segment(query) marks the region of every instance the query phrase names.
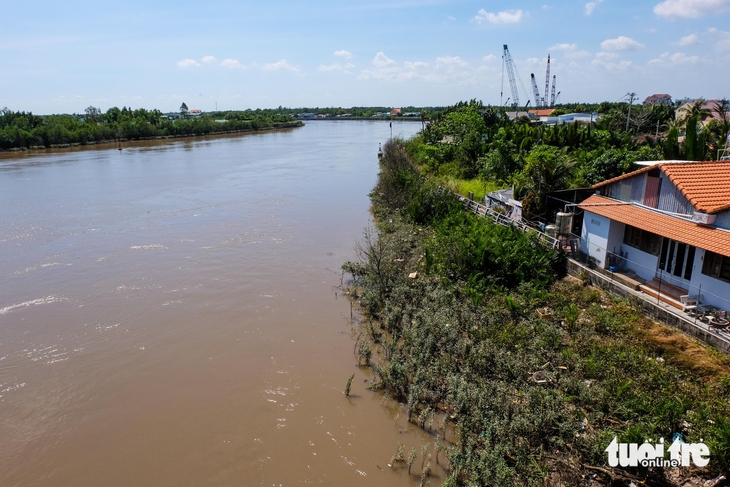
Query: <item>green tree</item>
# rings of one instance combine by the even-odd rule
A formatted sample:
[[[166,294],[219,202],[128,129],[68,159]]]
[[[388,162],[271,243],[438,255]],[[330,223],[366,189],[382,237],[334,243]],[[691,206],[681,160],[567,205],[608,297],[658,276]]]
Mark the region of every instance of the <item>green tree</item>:
[[[545,210],[545,202],[547,193],[566,188],[572,173],[574,163],[567,155],[565,150],[545,145],[538,145],[533,148],[525,158],[526,165],[521,173],[514,179],[516,196],[523,196],[523,216],[528,219],[532,219],[543,214]]]

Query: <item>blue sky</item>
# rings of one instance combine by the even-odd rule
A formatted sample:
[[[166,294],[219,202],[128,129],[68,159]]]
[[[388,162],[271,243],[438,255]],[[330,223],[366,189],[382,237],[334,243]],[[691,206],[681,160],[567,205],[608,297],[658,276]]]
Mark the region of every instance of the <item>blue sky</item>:
[[[287,106],[446,105],[472,98],[499,105],[502,82],[502,45],[507,43],[526,88],[530,90],[530,73],[535,73],[541,93],[544,89],[546,55],[550,54],[561,102],[617,101],[631,90],[641,99],[653,93],[668,93],[675,97],[730,97],[727,80],[730,73],[730,31],[723,28],[730,16],[730,0],[674,0],[510,1],[411,0],[346,2],[340,1],[279,1],[261,2],[214,0],[208,2],[129,0],[125,2],[4,1],[0,39],[0,107],[44,113],[81,112],[91,104],[105,110],[113,105],[176,110],[184,100],[190,108],[225,109]],[[505,75],[504,100],[510,95]],[[523,105],[528,96],[520,94]]]

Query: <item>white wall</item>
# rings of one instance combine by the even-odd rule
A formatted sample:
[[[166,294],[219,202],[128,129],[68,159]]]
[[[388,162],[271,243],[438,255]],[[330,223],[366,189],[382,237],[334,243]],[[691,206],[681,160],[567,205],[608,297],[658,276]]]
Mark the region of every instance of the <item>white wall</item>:
[[[730,283],[704,275],[701,273],[705,251],[698,248],[695,254],[695,263],[693,270],[690,289],[688,290],[689,294],[697,294],[699,290],[704,298],[702,303],[713,305],[725,310],[730,310]],[[701,284],[701,291],[699,288]]]
[[[624,253],[626,250],[627,246],[623,245],[623,240],[625,228],[625,224],[615,221],[610,221],[610,228],[608,236],[606,248],[608,253],[614,253],[618,256],[623,248]],[[604,267],[608,268],[608,257]]]
[[[637,275],[646,280],[651,280],[656,276],[656,272],[659,257],[642,251],[637,248],[627,245],[623,245],[623,249],[626,255],[627,261],[626,268],[633,270]]]
[[[591,257],[595,258],[599,267],[604,268],[606,261],[606,248],[608,244],[608,237],[610,228],[611,220],[605,217],[590,212],[585,209],[581,238],[581,250]]]

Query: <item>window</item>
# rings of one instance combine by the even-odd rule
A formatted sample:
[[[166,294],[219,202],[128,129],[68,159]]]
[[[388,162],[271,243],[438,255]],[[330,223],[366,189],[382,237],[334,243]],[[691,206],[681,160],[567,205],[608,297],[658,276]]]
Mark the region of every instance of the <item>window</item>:
[[[730,282],[730,258],[709,251],[705,251],[702,273],[709,276]]]
[[[659,255],[661,247],[662,238],[658,235],[626,224],[625,228],[624,243],[635,248],[653,255]]]

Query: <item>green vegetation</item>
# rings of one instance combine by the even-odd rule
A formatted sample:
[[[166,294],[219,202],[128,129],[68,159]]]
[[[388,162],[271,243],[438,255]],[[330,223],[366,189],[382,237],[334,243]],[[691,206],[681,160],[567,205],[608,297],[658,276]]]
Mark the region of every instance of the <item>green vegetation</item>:
[[[715,110],[717,118],[704,127],[698,122],[706,113],[700,108],[693,110],[685,120],[675,121],[674,108],[665,106],[633,107],[627,129],[628,103],[605,103],[593,105],[562,105],[555,113],[585,112],[593,110],[601,117],[592,125],[580,122],[550,126],[521,117],[511,121],[502,108],[487,107],[473,100],[448,107],[434,114],[431,122],[421,134],[407,142],[408,153],[419,168],[430,178],[464,195],[471,191],[479,198],[492,189],[513,186],[517,199],[523,199],[523,213],[529,220],[545,218],[545,194],[556,190],[585,187],[636,169],[635,162],[641,160],[679,159],[698,160],[715,157],[730,128],[730,115],[725,104],[719,104]]]
[[[573,278],[565,278],[565,255],[546,247],[534,236],[467,213],[453,194],[441,191],[415,167],[408,154],[423,149],[422,140],[416,143],[397,140],[386,143],[378,182],[371,195],[379,233],[368,232],[358,247],[360,259],[342,266],[354,275],[357,288],[353,290],[365,316],[361,340],[367,336],[374,352],[370,362],[375,375],[371,389],[382,390],[406,405],[409,421],[424,427],[436,414],[442,426],[435,451],[448,457],[446,485],[494,485],[499,486],[586,485],[590,476],[603,484],[667,485],[666,472],[660,468],[613,469],[607,466],[604,450],[616,435],[620,441],[643,443],[645,439],[670,438],[680,432],[689,443],[704,440],[711,452],[710,466],[701,472],[704,476],[726,472],[730,466],[730,360],[644,318],[639,311]],[[563,150],[544,143],[525,163],[545,172],[544,158],[563,158]],[[420,483],[425,482],[431,469],[424,449]],[[400,444],[391,464],[397,469],[404,455]],[[410,471],[417,455],[414,447],[403,467]],[[550,318],[539,319],[536,309],[549,308]],[[452,443],[446,442],[447,431],[455,431]],[[461,151],[457,146],[443,150]]]
[[[13,112],[5,108],[0,111],[0,150],[6,150],[28,148],[46,148],[56,146],[83,145],[122,140],[130,140],[202,135],[238,131],[258,130],[279,127],[296,123],[290,116],[271,110],[255,110],[207,113],[196,118],[170,119],[157,110],[135,109],[114,107],[104,112],[94,107],[88,107],[83,115],[60,115],[38,116],[28,112]],[[184,102],[180,112],[184,118],[188,112]]]

